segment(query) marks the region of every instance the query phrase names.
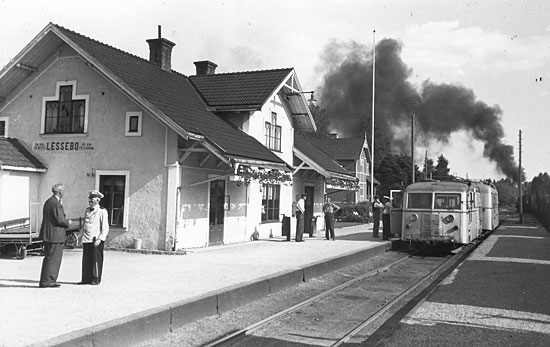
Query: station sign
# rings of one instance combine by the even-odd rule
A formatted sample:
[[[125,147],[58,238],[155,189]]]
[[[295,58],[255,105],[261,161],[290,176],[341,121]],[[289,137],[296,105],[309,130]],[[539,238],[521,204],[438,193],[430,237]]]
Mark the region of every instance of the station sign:
[[[91,151],[95,151],[96,144],[96,140],[82,140],[78,141],[70,140],[64,141],[37,141],[33,142],[32,146],[32,150],[38,152],[76,152]]]

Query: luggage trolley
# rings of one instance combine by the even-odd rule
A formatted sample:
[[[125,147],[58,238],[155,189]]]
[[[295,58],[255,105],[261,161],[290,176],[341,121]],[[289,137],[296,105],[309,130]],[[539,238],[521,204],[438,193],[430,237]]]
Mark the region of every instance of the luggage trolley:
[[[42,248],[42,240],[39,239],[39,233],[40,229],[32,226],[30,222],[30,218],[22,218],[13,220],[5,221],[0,223],[0,252],[4,246],[10,245],[14,245],[16,249],[16,254],[18,258],[23,259],[27,256],[27,248]]]
[[[28,217],[21,218],[3,221],[0,221],[0,253],[5,251],[5,246],[12,245],[15,247],[17,257],[21,259],[25,258],[27,254],[27,249],[32,248],[42,248],[42,241],[39,237],[43,203],[30,203]]]

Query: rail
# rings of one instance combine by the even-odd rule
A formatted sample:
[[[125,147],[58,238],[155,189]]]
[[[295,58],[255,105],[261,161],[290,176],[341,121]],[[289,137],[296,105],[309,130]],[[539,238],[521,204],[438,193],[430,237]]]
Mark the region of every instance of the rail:
[[[358,324],[346,332],[345,330],[341,332],[341,337],[335,339],[331,346],[340,346],[347,342],[360,332],[371,325],[379,325],[384,324],[385,319],[392,316],[391,310],[397,307],[404,306],[407,301],[418,301],[424,298],[450,273],[481,243],[481,239],[462,248],[461,252],[447,259],[426,275],[422,277],[406,289],[375,312],[367,317]],[[410,258],[408,255],[388,265],[352,279],[335,287],[266,318],[243,329],[234,332],[210,343],[204,346],[210,347],[219,346],[227,346],[235,344],[239,341],[251,337],[253,332],[262,328],[273,322],[290,316],[295,312],[311,304],[343,290],[357,282],[364,280],[380,273],[385,272]]]

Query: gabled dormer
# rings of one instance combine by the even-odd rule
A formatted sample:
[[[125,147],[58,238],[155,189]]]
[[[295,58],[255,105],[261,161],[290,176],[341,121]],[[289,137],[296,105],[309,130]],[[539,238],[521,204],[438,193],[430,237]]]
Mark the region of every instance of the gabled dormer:
[[[225,73],[215,73],[217,65],[209,61],[195,62],[196,68],[196,75],[190,76],[190,80],[200,94],[209,109],[227,122],[232,124],[256,139],[290,165],[292,161],[292,148],[294,140],[293,134],[295,130],[310,132],[315,131],[316,127],[303,91],[293,68]]]

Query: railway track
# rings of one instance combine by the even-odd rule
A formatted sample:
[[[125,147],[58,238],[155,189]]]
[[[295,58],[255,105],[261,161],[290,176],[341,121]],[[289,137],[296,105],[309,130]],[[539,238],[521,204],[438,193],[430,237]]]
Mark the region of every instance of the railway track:
[[[459,253],[447,258],[410,256],[406,255],[388,265],[357,277],[266,318],[205,345],[209,347],[220,346],[279,346],[283,343],[290,345],[295,344],[299,345],[340,346],[349,343],[364,342],[394,315],[402,314],[403,309],[408,303],[420,301],[445,277],[465,259],[480,241],[464,247]]]

